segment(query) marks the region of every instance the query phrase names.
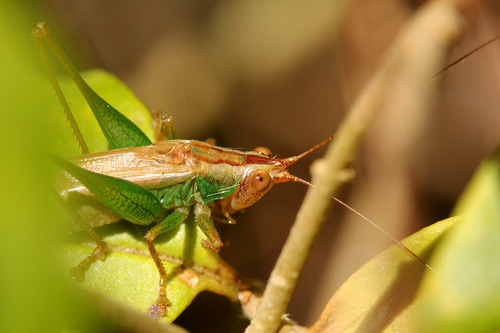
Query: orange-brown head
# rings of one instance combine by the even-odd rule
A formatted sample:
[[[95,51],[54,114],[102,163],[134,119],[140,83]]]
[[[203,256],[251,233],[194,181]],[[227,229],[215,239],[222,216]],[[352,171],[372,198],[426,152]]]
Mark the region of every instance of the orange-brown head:
[[[229,214],[243,209],[252,205],[260,199],[275,183],[294,182],[300,182],[309,185],[307,181],[291,174],[285,168],[332,140],[333,136],[299,155],[283,159],[273,158],[269,149],[262,147],[255,148],[253,152],[249,152],[245,153],[245,164],[241,166],[242,174],[239,182],[230,195],[215,202],[214,205],[214,210],[225,215],[229,218]]]

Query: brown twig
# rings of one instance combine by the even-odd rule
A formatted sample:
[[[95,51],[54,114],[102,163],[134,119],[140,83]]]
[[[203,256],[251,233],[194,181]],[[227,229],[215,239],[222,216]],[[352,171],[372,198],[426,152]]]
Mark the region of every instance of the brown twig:
[[[276,332],[296,285],[299,276],[312,245],[321,227],[326,212],[332,201],[328,195],[336,195],[345,182],[345,177],[340,177],[350,166],[365,134],[376,116],[395,91],[399,93],[410,93],[424,89],[425,93],[420,92],[424,100],[422,105],[429,106],[434,95],[432,85],[422,87],[422,83],[443,65],[447,51],[462,31],[462,19],[457,8],[463,4],[459,1],[443,1],[430,2],[423,6],[407,24],[386,55],[385,61],[359,97],[341,126],[336,139],[330,147],[324,159],[314,164],[312,169],[313,183],[317,188],[308,191],[286,243],[271,275],[260,306],[246,333]]]

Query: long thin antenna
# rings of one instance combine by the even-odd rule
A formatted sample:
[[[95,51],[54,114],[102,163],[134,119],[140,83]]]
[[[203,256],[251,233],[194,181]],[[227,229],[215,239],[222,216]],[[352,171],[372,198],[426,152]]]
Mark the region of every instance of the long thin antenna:
[[[301,154],[287,158],[281,160],[282,164],[287,167],[292,164],[296,162],[298,160],[309,154],[319,148],[326,144],[335,138],[336,135],[334,135],[320,143],[314,146]]]
[[[479,46],[453,62],[445,67],[437,73],[432,76],[427,82],[429,82],[439,77],[449,70],[454,67],[458,64],[462,62],[467,58],[478,51],[499,39],[500,39],[500,35],[497,35],[497,36],[493,38],[485,43]]]
[[[387,236],[400,247],[430,270],[434,272],[434,269],[416,254],[407,247],[388,232],[375,223],[365,216],[350,206],[334,196],[329,196],[334,200],[360,217],[382,232]],[[288,177],[289,181],[299,182],[307,185],[316,189],[318,189],[317,187],[307,181],[295,176],[291,175]]]

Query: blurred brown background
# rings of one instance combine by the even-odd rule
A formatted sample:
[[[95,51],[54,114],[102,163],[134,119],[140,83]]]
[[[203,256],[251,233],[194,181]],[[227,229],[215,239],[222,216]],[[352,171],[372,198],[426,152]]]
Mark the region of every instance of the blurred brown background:
[[[65,48],[73,50],[72,57],[81,69],[101,67],[118,76],[152,109],[158,109],[173,116],[182,138],[200,139],[215,138],[218,145],[246,149],[264,145],[281,158],[300,153],[333,134],[360,90],[377,67],[385,50],[402,26],[423,1],[369,0],[345,1],[337,0],[309,2],[296,0],[258,1],[172,1],[132,0],[111,2],[95,0],[76,1],[44,0],[39,3],[46,16],[41,18],[57,30]],[[384,113],[369,135],[354,167],[357,177],[341,198],[383,227],[397,238],[402,238],[427,225],[446,217],[480,161],[495,147],[500,138],[500,114],[498,110],[500,91],[500,40],[477,53],[442,77],[442,89],[435,109],[426,116],[424,129],[409,146],[416,148],[402,152],[392,146],[401,131],[411,131],[411,120]],[[288,311],[302,325],[312,324],[339,285],[363,263],[392,243],[385,236],[337,204],[330,214],[300,281]],[[237,226],[218,225],[223,240],[231,245],[221,251],[222,257],[246,276],[266,281],[285,240],[306,190],[305,186],[298,184],[279,184],[258,203],[243,214],[235,214]],[[471,12],[466,35],[451,53],[450,62],[500,33],[500,3],[494,0],[484,1],[477,11]],[[180,324],[193,331],[231,331],[224,318],[232,311],[230,303],[215,295],[201,295],[179,320]],[[322,154],[316,154],[292,166],[291,173],[309,180],[308,165]]]

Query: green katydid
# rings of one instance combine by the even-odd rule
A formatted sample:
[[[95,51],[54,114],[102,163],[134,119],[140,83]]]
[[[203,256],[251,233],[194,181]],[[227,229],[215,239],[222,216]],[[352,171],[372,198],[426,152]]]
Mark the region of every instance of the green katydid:
[[[58,191],[61,198],[69,204],[83,199],[89,202],[85,210],[72,206],[71,211],[83,231],[87,230],[98,246],[72,273],[82,276],[91,263],[97,259],[103,259],[108,250],[106,244],[91,228],[115,222],[123,219],[138,225],[153,226],[145,235],[149,250],[159,272],[160,278],[159,297],[149,310],[152,316],[165,316],[168,306],[166,287],[167,275],[153,242],[157,236],[181,225],[192,211],[198,226],[207,238],[201,246],[217,252],[222,243],[211,219],[217,216],[230,223],[234,223],[231,214],[254,204],[276,183],[289,182],[300,182],[310,186],[309,182],[288,173],[287,167],[306,155],[332,140],[333,136],[299,155],[283,159],[273,158],[269,150],[261,147],[249,152],[223,148],[204,142],[192,140],[180,140],[170,117],[161,117],[157,114],[156,142],[152,143],[146,135],[134,124],[95,93],[82,78],[66,56],[44,23],[39,23],[33,32],[50,75],[52,83],[74,129],[84,154],[69,161],[55,157],[55,161],[66,171],[59,183]],[[85,144],[50,66],[41,41],[46,43],[81,91],[93,111],[110,146],[110,151],[89,154]],[[333,198],[368,221],[372,222],[339,200]],[[391,238],[415,257],[413,253],[392,237]],[[93,207],[89,212],[88,205]]]

